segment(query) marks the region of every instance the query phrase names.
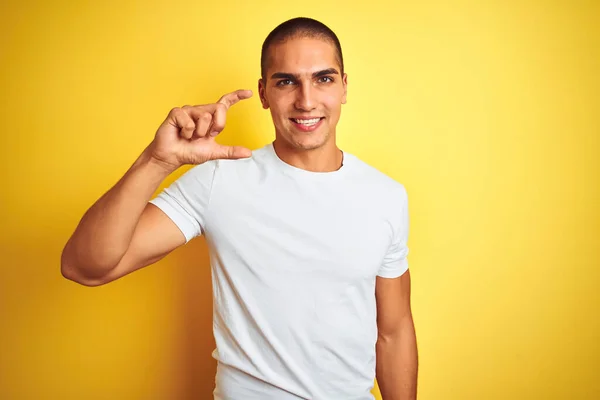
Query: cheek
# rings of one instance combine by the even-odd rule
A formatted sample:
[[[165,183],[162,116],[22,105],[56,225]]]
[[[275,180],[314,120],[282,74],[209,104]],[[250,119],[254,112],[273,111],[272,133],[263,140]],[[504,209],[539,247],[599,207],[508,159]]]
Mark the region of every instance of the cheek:
[[[278,104],[271,104],[271,108],[270,106],[272,116],[274,121],[279,124],[287,120],[287,114],[283,108]]]
[[[331,114],[338,114],[341,110],[341,106],[342,98],[340,97],[334,96],[336,97],[332,97],[328,99],[327,100],[324,104],[326,108],[329,112]]]
[[[286,118],[286,114],[282,108],[278,107],[274,109],[274,110],[276,117],[280,120],[285,120]]]
[[[331,92],[325,94],[322,100],[324,105],[330,112],[334,113],[339,111],[341,107],[343,99],[343,94],[344,96],[343,90]]]
[[[289,114],[289,107],[287,106],[287,102],[282,98],[278,99],[277,99],[272,103],[271,107],[272,111],[278,118],[283,119],[287,119],[287,115]]]

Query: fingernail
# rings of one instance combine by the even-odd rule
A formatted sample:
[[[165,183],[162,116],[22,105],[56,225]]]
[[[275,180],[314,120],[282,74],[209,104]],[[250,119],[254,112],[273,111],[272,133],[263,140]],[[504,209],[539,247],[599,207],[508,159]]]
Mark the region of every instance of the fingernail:
[[[211,131],[210,134],[211,137],[217,136],[218,134],[218,132],[216,131]]]

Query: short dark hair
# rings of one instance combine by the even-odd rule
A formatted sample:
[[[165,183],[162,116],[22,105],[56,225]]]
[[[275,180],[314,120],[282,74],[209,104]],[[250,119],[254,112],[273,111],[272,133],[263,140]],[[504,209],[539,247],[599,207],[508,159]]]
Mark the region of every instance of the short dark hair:
[[[261,77],[264,81],[266,77],[268,51],[270,46],[276,43],[282,43],[291,38],[305,37],[322,39],[328,41],[336,47],[336,57],[341,69],[340,74],[344,74],[344,66],[341,45],[337,36],[331,29],[321,22],[311,18],[303,17],[298,17],[286,21],[282,23],[269,33],[262,46],[261,57]]]

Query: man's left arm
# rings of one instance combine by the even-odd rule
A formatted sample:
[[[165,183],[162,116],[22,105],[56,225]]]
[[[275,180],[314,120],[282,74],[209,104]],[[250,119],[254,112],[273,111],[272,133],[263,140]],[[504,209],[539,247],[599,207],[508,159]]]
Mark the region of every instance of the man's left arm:
[[[410,300],[410,273],[408,269],[404,274],[396,278],[390,278],[376,277],[376,290],[378,337],[376,348],[376,377],[383,400],[415,400],[417,391],[418,356],[415,330],[412,316]]]

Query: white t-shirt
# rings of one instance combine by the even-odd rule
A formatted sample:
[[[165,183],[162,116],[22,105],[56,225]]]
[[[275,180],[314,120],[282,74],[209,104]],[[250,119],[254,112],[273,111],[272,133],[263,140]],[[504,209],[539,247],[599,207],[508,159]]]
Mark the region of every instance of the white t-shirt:
[[[204,234],[209,248],[212,271],[213,305],[213,327],[216,344],[213,356],[218,362],[214,399],[233,400],[341,399],[348,400],[374,399],[371,393],[375,376],[375,348],[377,336],[375,289],[376,276],[391,278],[401,276],[407,269],[408,203],[405,187],[347,152],[343,156],[343,166],[337,171],[324,173],[307,171],[287,164],[279,158],[271,143],[257,150],[248,159],[212,161],[193,167],[151,201],[165,212],[179,227],[188,241],[197,235]]]

